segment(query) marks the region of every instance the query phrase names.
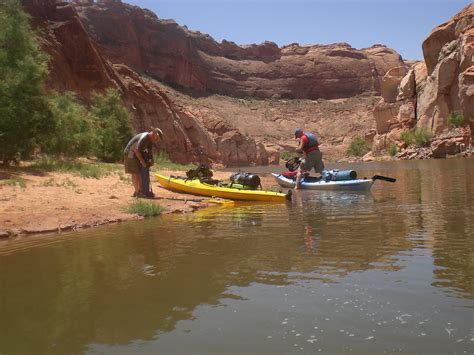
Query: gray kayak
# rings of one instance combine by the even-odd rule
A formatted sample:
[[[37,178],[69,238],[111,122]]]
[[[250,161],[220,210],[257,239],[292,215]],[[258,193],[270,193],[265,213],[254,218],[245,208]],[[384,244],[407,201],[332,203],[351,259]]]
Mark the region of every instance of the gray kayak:
[[[331,180],[327,181],[323,179],[312,177],[303,177],[301,184],[301,188],[304,189],[316,190],[349,191],[368,191],[372,186],[374,182],[374,179],[357,179],[337,181],[333,181]],[[294,188],[296,184],[295,179],[289,178],[279,174],[272,173],[272,175],[280,186],[288,188]]]

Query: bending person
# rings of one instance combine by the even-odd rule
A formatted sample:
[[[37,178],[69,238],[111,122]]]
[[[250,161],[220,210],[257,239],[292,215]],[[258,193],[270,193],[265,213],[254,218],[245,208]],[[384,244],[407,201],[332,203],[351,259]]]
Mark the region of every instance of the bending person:
[[[313,169],[320,174],[324,169],[324,164],[322,158],[322,154],[319,148],[319,143],[314,134],[309,132],[305,132],[300,128],[294,130],[295,139],[299,140],[297,149],[295,150],[299,153],[303,153],[304,155],[301,161],[296,177],[296,189],[300,188],[301,180],[303,174],[308,174]]]
[[[159,139],[163,140],[163,132],[158,128],[153,128],[148,132],[140,133],[134,136],[128,143],[124,150],[124,160],[125,172],[131,174],[134,191],[133,197],[153,197],[152,192],[147,189],[147,191],[142,191],[142,185],[141,178],[142,175],[149,178],[149,168],[153,165],[152,150],[153,144],[157,145]]]

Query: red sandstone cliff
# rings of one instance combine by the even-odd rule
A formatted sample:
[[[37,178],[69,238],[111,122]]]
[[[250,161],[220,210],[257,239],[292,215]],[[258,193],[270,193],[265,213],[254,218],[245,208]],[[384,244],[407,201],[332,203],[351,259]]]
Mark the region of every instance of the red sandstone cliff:
[[[470,4],[447,22],[434,29],[423,43],[424,62],[415,63],[411,68],[396,67],[389,70],[383,80],[382,89],[382,99],[374,110],[377,134],[374,141],[373,150],[377,153],[387,148],[390,143],[396,143],[399,147],[404,148],[400,141],[400,132],[415,127],[431,131],[435,136],[428,151],[423,154],[427,157],[443,157],[449,154],[456,154],[473,144],[474,140],[474,4]],[[456,111],[465,117],[465,127],[455,130],[448,128],[447,121],[449,114]],[[401,152],[400,157],[420,157],[416,152],[405,153]]]
[[[232,42],[225,41],[218,43],[208,35],[190,31],[171,20],[161,20],[149,11],[119,2],[103,3],[90,4],[76,3],[76,8],[90,34],[101,46],[106,56],[114,63],[122,63],[141,73],[144,73],[167,83],[200,92],[208,92],[238,97],[326,99],[345,98],[365,93],[378,95],[380,91],[381,80],[389,68],[404,65],[399,54],[385,46],[377,45],[366,49],[358,50],[345,43],[322,45],[301,46],[293,44],[279,48],[274,42],[267,42],[257,45],[239,46]]]
[[[196,161],[200,158],[198,154],[201,146],[208,147],[215,145],[213,137],[204,131],[197,138],[191,127],[200,125],[192,119],[183,121],[177,114],[170,99],[158,88],[143,81],[140,76],[125,66],[112,64],[102,53],[85,29],[75,9],[71,4],[50,0],[23,0],[22,5],[32,15],[33,23],[43,29],[41,36],[43,47],[51,57],[50,68],[49,87],[61,91],[74,91],[86,103],[94,90],[103,90],[110,87],[114,87],[121,91],[124,102],[134,116],[133,125],[137,131],[147,130],[151,125],[161,127],[166,133],[164,140],[164,148],[174,160],[182,162]],[[208,149],[205,153],[206,160],[223,161],[215,149]]]
[[[256,100],[235,100],[221,96],[212,96],[197,100],[165,87],[156,81],[147,79],[125,65],[111,63],[104,49],[91,39],[75,7],[68,3],[51,0],[24,0],[23,5],[32,15],[35,24],[43,28],[42,42],[45,49],[51,55],[49,86],[60,91],[70,90],[76,92],[83,101],[87,102],[92,91],[113,87],[121,91],[124,102],[133,114],[135,128],[140,131],[152,125],[161,127],[166,132],[164,148],[174,160],[183,162],[194,161],[212,161],[230,165],[265,164],[278,162],[280,151],[294,148],[291,131],[297,126],[317,130],[326,143],[322,145],[339,158],[343,155],[348,138],[373,126],[368,119],[373,100],[368,96],[346,102],[312,101],[305,102],[274,100],[268,102]],[[270,58],[275,49],[274,45],[269,43],[259,46],[239,47],[225,42],[221,45],[237,51],[234,56],[245,54],[246,58]],[[385,47],[377,46],[366,51],[374,60],[383,62]],[[293,46],[292,52],[299,52],[302,57],[313,49]],[[152,19],[155,25],[155,17],[148,12],[140,10],[141,15]],[[154,40],[154,35],[147,33],[142,40]],[[132,56],[137,53],[132,47],[126,53]],[[121,6],[110,3],[108,7]],[[184,29],[173,26],[186,34]],[[352,83],[348,81],[347,86],[351,87]]]
[[[173,22],[160,20],[151,12],[113,0],[102,0],[98,5],[89,0],[73,5],[52,0],[22,0],[26,8],[32,14],[35,23],[43,28],[43,45],[52,58],[49,86],[60,91],[74,90],[86,103],[92,91],[113,87],[121,91],[123,100],[134,116],[134,127],[140,131],[152,125],[161,127],[165,132],[165,149],[173,160],[182,162],[212,161],[230,165],[265,164],[278,162],[280,151],[295,149],[291,133],[296,126],[316,131],[323,142],[321,148],[327,158],[342,158],[352,137],[365,134],[366,140],[372,140],[376,132],[373,147],[375,152],[385,149],[391,141],[399,143],[400,131],[430,119],[432,127],[441,127],[446,117],[439,113],[443,108],[458,109],[472,122],[472,6],[456,17],[433,31],[425,42],[424,51],[431,75],[422,62],[409,69],[394,51],[379,45],[358,51],[345,44],[326,46],[300,46],[295,44],[280,48],[270,41],[260,45],[238,46],[230,42],[217,43],[209,36],[189,31]],[[151,77],[199,92],[215,92],[235,96],[205,95],[192,97],[165,86]],[[282,97],[309,98],[304,100],[273,99]],[[378,91],[384,99],[376,105]],[[265,100],[253,99],[249,96],[272,98]],[[345,98],[328,100],[323,98]]]

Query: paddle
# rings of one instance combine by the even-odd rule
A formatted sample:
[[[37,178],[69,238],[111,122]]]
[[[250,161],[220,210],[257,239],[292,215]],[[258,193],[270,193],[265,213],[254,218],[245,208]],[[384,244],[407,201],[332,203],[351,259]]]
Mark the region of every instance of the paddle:
[[[396,182],[396,179],[394,178],[378,175],[374,175],[372,178],[372,180],[380,180],[389,182],[393,183]]]

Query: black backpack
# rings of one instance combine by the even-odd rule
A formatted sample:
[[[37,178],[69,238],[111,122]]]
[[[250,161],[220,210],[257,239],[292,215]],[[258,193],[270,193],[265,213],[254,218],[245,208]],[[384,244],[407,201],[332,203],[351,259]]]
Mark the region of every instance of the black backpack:
[[[197,168],[188,170],[186,174],[188,180],[197,179],[210,178],[214,175],[211,169],[208,165],[204,164],[200,164]]]
[[[258,187],[262,188],[261,183],[260,177],[258,175],[250,173],[242,172],[238,172],[233,174],[230,176],[230,187],[235,184],[240,185],[241,185],[245,188],[253,189],[257,189]]]
[[[217,185],[220,181],[212,178],[213,174],[212,170],[211,170],[210,166],[209,166],[205,164],[200,164],[197,168],[188,170],[186,173],[186,180],[189,180],[198,179],[203,183],[213,185]]]

